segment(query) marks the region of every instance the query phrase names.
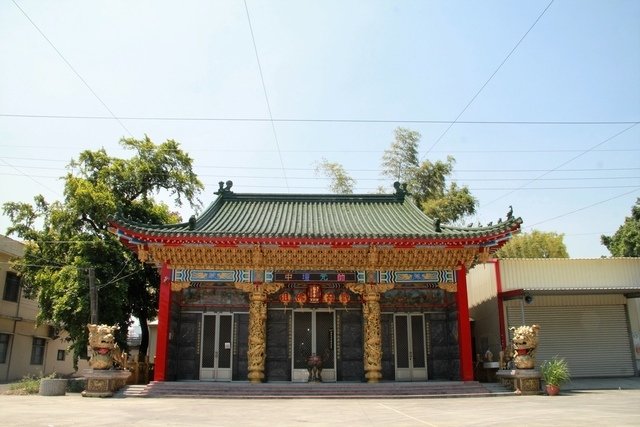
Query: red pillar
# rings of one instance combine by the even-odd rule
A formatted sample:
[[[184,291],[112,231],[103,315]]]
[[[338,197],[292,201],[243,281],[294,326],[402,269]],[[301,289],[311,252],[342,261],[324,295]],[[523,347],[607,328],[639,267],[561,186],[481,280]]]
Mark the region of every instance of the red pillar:
[[[162,264],[161,274],[158,316],[157,338],[155,362],[154,373],[154,381],[166,381],[168,348],[169,338],[170,310],[171,294],[171,270],[166,262]]]
[[[456,299],[458,314],[458,339],[460,356],[460,375],[462,381],[473,381],[474,377],[472,357],[471,332],[468,303],[466,276],[466,269],[463,264],[457,272],[457,286]]]

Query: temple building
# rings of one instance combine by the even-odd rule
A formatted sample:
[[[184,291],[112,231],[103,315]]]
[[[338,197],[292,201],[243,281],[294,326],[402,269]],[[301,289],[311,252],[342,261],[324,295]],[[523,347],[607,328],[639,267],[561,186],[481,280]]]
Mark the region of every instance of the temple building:
[[[273,381],[375,382],[388,381],[473,380],[472,345],[465,273],[477,263],[486,260],[520,229],[522,220],[509,213],[493,225],[473,227],[447,226],[423,213],[398,182],[393,195],[242,194],[231,191],[232,182],[221,183],[215,200],[201,215],[181,224],[151,225],[116,217],[111,224],[113,232],[145,262],[155,264],[161,272],[155,380]]]

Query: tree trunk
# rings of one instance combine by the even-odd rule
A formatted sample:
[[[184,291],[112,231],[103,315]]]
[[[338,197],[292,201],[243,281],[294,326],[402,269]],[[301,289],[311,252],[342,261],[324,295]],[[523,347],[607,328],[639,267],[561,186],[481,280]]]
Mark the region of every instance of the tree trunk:
[[[146,317],[140,317],[139,319],[141,331],[141,340],[138,355],[138,362],[145,362],[148,351],[149,339],[149,334],[148,325]]]

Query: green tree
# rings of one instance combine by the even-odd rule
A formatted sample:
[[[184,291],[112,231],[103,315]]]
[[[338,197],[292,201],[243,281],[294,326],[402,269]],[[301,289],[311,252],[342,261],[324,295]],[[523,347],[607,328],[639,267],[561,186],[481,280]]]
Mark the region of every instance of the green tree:
[[[350,177],[342,165],[335,162],[330,162],[324,158],[321,161],[316,163],[315,168],[315,173],[318,175],[323,175],[331,180],[330,189],[333,193],[340,194],[352,194],[357,181]]]
[[[563,240],[563,235],[552,232],[543,232],[535,230],[530,233],[524,233],[515,236],[496,253],[497,258],[568,258],[569,256]]]
[[[419,167],[418,148],[419,142],[421,137],[420,133],[401,127],[394,129],[394,138],[389,149],[385,150],[382,159],[382,173],[396,181],[410,185],[409,190],[412,191],[413,182]]]
[[[467,215],[474,215],[477,202],[466,186],[460,187],[455,183],[446,184],[455,164],[454,157],[448,156],[446,162],[440,161],[433,162],[426,160],[421,163],[418,158],[418,147],[421,135],[417,132],[402,128],[397,128],[394,132],[394,140],[389,148],[383,153],[382,166],[382,174],[401,182],[407,184],[407,188],[418,206],[428,215],[449,223],[458,221]]]
[[[47,203],[41,195],[36,196],[33,204],[9,202],[3,206],[4,213],[9,216],[12,224],[6,233],[16,235],[26,242],[25,257],[16,261],[15,268],[20,272],[26,296],[37,299],[40,307],[38,321],[68,331],[75,360],[85,355],[88,334],[86,326],[90,319],[88,269],[93,267],[99,292],[99,322],[120,325],[118,340],[123,345],[132,314],[140,320],[142,335],[140,357],[145,358],[148,344],[147,320],[154,318],[156,313],[159,279],[156,269],[139,263],[133,254],[108,231],[109,219],[118,213],[144,223],[170,223],[179,221],[179,216],[171,211],[166,204],[156,202],[152,196],[164,190],[174,197],[175,204],[180,206],[184,200],[197,210],[200,205],[197,195],[203,186],[192,170],[192,160],[173,139],[156,146],[146,135],[143,140],[123,139],[121,145],[135,154],[127,160],[109,156],[104,149],[80,152],[77,160],[72,160],[64,180],[64,202]]]
[[[624,222],[618,229],[613,236],[601,235],[601,241],[607,248],[614,257],[640,257],[640,198],[638,198],[631,210],[631,216],[625,218]]]

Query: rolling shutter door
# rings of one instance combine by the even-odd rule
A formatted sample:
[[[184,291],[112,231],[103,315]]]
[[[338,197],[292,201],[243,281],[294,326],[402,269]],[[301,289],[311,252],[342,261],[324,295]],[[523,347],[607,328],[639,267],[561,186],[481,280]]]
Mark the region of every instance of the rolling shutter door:
[[[624,305],[606,305],[608,306],[552,307],[540,307],[524,306],[526,325],[536,324],[540,326],[539,343],[536,355],[537,366],[557,355],[566,359],[573,377],[634,376],[634,371],[626,315]],[[509,326],[520,326],[522,322],[520,307],[508,307],[507,312]]]

